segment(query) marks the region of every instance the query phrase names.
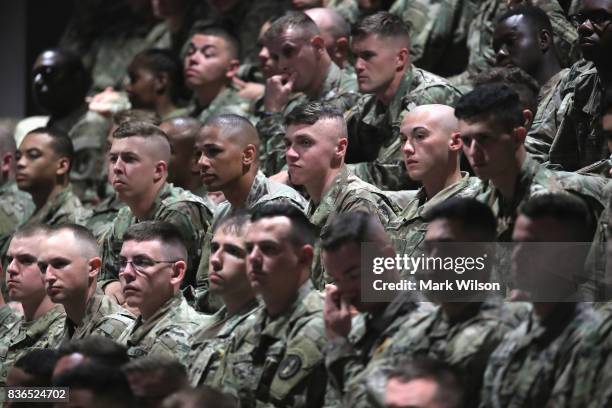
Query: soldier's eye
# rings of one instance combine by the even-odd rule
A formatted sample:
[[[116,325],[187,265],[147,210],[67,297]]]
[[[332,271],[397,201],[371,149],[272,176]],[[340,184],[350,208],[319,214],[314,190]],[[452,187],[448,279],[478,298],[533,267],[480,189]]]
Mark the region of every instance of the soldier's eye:
[[[147,268],[152,266],[156,263],[151,259],[147,257],[142,256],[138,256],[133,258],[132,262],[136,268]]]

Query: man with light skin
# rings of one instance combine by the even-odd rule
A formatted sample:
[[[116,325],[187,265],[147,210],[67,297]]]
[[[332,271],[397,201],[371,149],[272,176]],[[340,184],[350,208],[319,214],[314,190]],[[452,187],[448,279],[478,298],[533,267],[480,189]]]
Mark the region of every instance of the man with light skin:
[[[215,232],[210,244],[211,252],[208,277],[210,291],[221,298],[223,306],[218,312],[208,318],[192,336],[190,340],[191,345],[191,351],[187,359],[190,384],[195,387],[211,381],[232,338],[237,331],[252,324],[254,320],[254,314],[258,309],[259,303],[247,277],[247,255],[244,238],[250,224],[250,217],[246,212],[232,216],[221,223]]]
[[[319,28],[328,53],[334,63],[343,69],[352,69],[348,59],[350,51],[349,43],[350,35],[350,25],[337,11],[327,8],[311,8],[304,11],[316,24]]]
[[[121,124],[114,133],[112,145],[108,155],[109,177],[119,199],[127,205],[119,211],[112,226],[104,237],[102,246],[103,264],[99,279],[104,292],[115,297],[119,304],[123,304],[124,299],[117,281],[118,271],[117,261],[124,233],[131,225],[147,220],[167,221],[178,227],[188,248],[189,259],[187,273],[184,285],[193,284],[200,261],[203,238],[210,225],[212,214],[212,205],[208,201],[180,188],[167,183],[167,169],[171,154],[171,148],[166,134],[158,127],[146,122],[129,121]]]
[[[332,102],[343,110],[347,110],[358,99],[355,77],[344,71],[333,62],[327,51],[325,42],[315,22],[303,12],[290,12],[273,21],[270,27],[263,37],[263,44],[268,50],[272,59],[278,61],[278,74],[267,79],[264,97],[265,116],[257,123],[257,128],[264,143],[262,149],[262,168],[266,174],[271,175],[281,171],[286,163],[283,156],[283,137],[285,133],[282,121],[297,105],[306,101],[322,100]]]
[[[196,117],[200,122],[204,122],[209,116],[221,113],[232,113],[245,115],[248,109],[248,101],[240,97],[237,90],[232,84],[232,79],[235,75],[240,65],[238,58],[239,46],[235,38],[223,30],[217,29],[196,27],[191,39],[184,61],[184,70],[186,86],[194,91],[196,106],[190,116]]]
[[[401,161],[401,142],[395,129],[406,112],[419,105],[428,104],[441,104],[453,106],[461,93],[444,79],[412,65],[409,58],[410,40],[408,29],[399,16],[384,12],[378,12],[362,19],[352,28],[351,48],[355,58],[355,68],[360,92],[364,94],[347,114],[347,124],[349,131],[350,141],[346,157],[348,163],[354,164],[354,170],[357,176],[381,189],[398,191],[414,187],[414,183],[407,177]]]
[[[167,222],[159,221],[145,221],[131,226],[126,232],[118,261],[120,281],[127,305],[138,309],[140,316],[124,332],[117,341],[128,347],[128,355],[132,358],[150,354],[169,354],[181,360],[186,357],[189,350],[188,338],[202,322],[203,317],[188,305],[180,289],[187,267],[187,251],[180,232],[177,227]]]
[[[190,117],[177,117],[165,121],[161,123],[160,128],[167,134],[171,147],[171,156],[168,166],[168,182],[202,197],[206,197],[206,191],[203,187],[200,177],[199,168],[197,162],[197,157],[194,153],[194,146],[196,137],[201,127],[201,123],[197,119]]]
[[[106,336],[116,340],[133,320],[133,316],[110,299],[104,295],[96,294],[97,278],[101,265],[101,261],[96,241],[91,232],[84,227],[76,225],[66,224],[50,229],[49,234],[42,244],[42,248],[38,260],[39,265],[48,295],[53,302],[63,305],[67,315],[62,343],[94,335]]]
[[[382,225],[386,227],[400,209],[380,190],[356,177],[344,163],[347,146],[347,130],[342,111],[330,103],[320,102],[310,102],[298,106],[288,115],[285,122],[287,131],[285,136],[286,154],[289,175],[293,183],[304,186],[310,197],[307,214],[311,222],[321,229],[325,229],[337,214],[360,210],[372,214],[377,215]],[[316,245],[312,279],[317,289],[322,289],[327,279],[319,254],[320,246]]]
[[[400,138],[403,144],[402,151],[407,173],[411,180],[420,181],[423,185],[416,193],[409,191],[411,197],[403,207],[403,210],[387,229],[392,238],[396,251],[401,254],[411,255],[420,252],[427,225],[422,215],[430,208],[442,201],[455,196],[476,197],[481,187],[481,183],[477,177],[470,177],[468,173],[460,171],[460,157],[462,144],[458,130],[458,122],[454,115],[454,109],[445,105],[421,105],[407,113],[401,123]],[[402,271],[402,276],[407,275],[409,271]]]
[[[57,346],[64,328],[65,313],[62,306],[54,304],[46,293],[37,261],[40,254],[41,245],[47,232],[46,226],[38,225],[31,225],[22,228],[16,232],[10,242],[7,253],[7,267],[5,276],[9,299],[21,303],[23,310],[23,317],[9,328],[7,332],[3,334],[1,344],[6,350],[0,358],[0,384],[4,384],[9,370],[13,364],[23,353],[32,348],[44,348]]]

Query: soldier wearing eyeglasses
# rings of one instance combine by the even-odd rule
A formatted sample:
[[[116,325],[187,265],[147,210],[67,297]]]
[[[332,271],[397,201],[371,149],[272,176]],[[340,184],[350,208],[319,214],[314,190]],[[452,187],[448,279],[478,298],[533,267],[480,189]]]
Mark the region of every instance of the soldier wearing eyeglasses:
[[[577,13],[571,16],[571,20],[577,28],[580,46],[584,59],[573,65],[565,80],[561,81],[555,90],[554,101],[542,114],[542,120],[531,129],[529,136],[548,144],[548,160],[551,164],[560,165],[565,170],[574,171],[609,157],[610,153],[602,127],[604,91],[612,85],[612,60],[609,55],[612,50],[612,0],[581,0]],[[553,129],[554,140],[546,142],[546,133]]]
[[[118,342],[127,346],[129,357],[134,358],[152,354],[167,354],[183,360],[190,350],[188,338],[203,321],[203,316],[196,312],[187,302],[180,290],[181,283],[188,267],[187,260],[187,250],[178,228],[167,222],[146,221],[132,226],[126,231],[117,264],[122,291],[128,306],[137,309],[140,315],[119,338]]]

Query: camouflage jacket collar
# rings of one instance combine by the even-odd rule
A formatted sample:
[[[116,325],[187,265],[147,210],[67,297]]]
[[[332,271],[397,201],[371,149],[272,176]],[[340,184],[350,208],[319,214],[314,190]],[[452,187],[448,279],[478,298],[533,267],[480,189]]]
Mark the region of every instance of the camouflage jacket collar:
[[[14,192],[19,190],[15,181],[9,180],[0,186],[0,196],[8,192]]]
[[[26,346],[35,344],[38,340],[46,336],[50,336],[54,335],[50,331],[51,326],[62,320],[65,315],[64,308],[60,305],[54,305],[47,313],[35,320],[30,322],[22,321],[19,332],[10,344],[15,345],[22,343]]]
[[[139,222],[141,221],[150,220],[154,219],[155,215],[158,211],[162,205],[163,200],[167,198],[172,195],[172,184],[165,182],[159,191],[148,214],[142,219],[138,219],[135,217]]]
[[[294,322],[312,312],[307,304],[309,295],[319,295],[315,291],[310,279],[308,279],[298,290],[296,299],[293,302],[283,313],[272,318],[267,312],[264,305],[255,322],[254,326],[254,330],[264,337],[271,340],[276,339],[282,339],[286,337]]]
[[[341,85],[343,81],[344,72],[333,62],[331,62],[324,82],[321,90],[315,99],[320,99],[324,100],[329,99],[337,95],[341,89]]]
[[[87,303],[85,313],[80,324],[76,324],[66,315],[65,331],[71,335],[70,338],[82,332],[87,332],[90,327],[95,324],[98,319],[113,313],[111,302],[109,298],[101,294],[94,294]]]
[[[370,110],[364,113],[362,121],[367,124],[378,128],[381,124],[381,120],[388,125],[392,125],[394,121],[398,118],[403,109],[403,98],[418,85],[413,83],[415,79],[414,71],[416,68],[411,65],[406,71],[401,79],[398,89],[388,107],[385,105],[373,95],[371,96],[375,101]]]
[[[534,342],[547,342],[555,338],[572,325],[578,325],[583,322],[582,315],[589,314],[588,308],[585,304],[581,304],[569,302],[561,302],[556,305],[554,310],[549,315],[542,319],[537,316],[533,309],[529,315],[528,319],[525,323],[526,332],[522,339],[524,345]]]
[[[574,90],[574,106],[579,107],[584,114],[593,117],[599,117],[602,113],[602,103],[604,92],[604,88],[600,77],[595,67],[592,63],[585,66],[585,70],[576,78]]]
[[[70,199],[77,196],[74,196],[72,184],[68,184],[67,186],[52,198],[45,203],[45,205],[35,212],[31,219],[28,223],[36,222],[45,223],[52,223],[54,216],[61,215],[59,213],[60,209],[66,205]]]
[[[198,332],[198,337],[203,336],[200,338],[225,337],[231,335],[240,324],[253,313],[259,310],[260,303],[257,299],[253,299],[246,303],[240,310],[233,314],[229,314],[226,307],[224,306],[212,316],[212,323],[205,328],[202,332]],[[210,336],[206,334],[210,332]]]
[[[386,305],[380,312],[366,315],[366,324],[368,332],[371,330],[379,334],[384,333],[391,325],[417,308],[417,304],[413,301],[412,297],[404,293],[400,293],[395,299]]]
[[[316,223],[314,220],[316,220],[322,212],[327,213],[328,210],[336,207],[335,203],[342,192],[347,183],[348,178],[353,174],[345,164],[336,176],[327,192],[324,193],[319,204],[314,204],[312,200],[309,201],[307,211],[307,215],[311,222]]]
[[[252,208],[257,202],[262,197],[266,195],[269,191],[268,184],[268,179],[259,169],[253,182],[245,203],[245,208]]]
[[[140,315],[136,320],[132,328],[128,343],[128,347],[131,346],[138,345],[157,324],[173,310],[179,308],[183,302],[186,302],[181,291],[178,291],[174,296],[169,299],[146,321]]]
[[[479,179],[474,177],[470,177],[469,173],[465,172],[461,172],[462,177],[458,182],[446,187],[428,200],[426,192],[424,187],[421,187],[414,198],[410,201],[402,212],[400,219],[401,223],[409,222],[415,219],[422,218],[422,215],[428,212],[434,206],[454,196],[459,192],[467,188],[473,188],[475,192],[480,183]]]

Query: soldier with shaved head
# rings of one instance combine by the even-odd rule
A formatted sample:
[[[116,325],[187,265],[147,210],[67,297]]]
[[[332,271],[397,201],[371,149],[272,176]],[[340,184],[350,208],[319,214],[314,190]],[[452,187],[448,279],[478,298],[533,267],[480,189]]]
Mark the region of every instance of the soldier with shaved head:
[[[211,117],[204,125],[196,138],[195,149],[199,159],[198,163],[202,182],[209,191],[222,191],[227,201],[220,204],[215,213],[213,228],[239,209],[251,210],[272,203],[284,202],[294,206],[304,211],[306,206],[306,200],[296,191],[290,187],[268,179],[259,169],[259,152],[260,142],[257,130],[246,118],[231,114],[227,114]],[[197,285],[198,289],[207,287],[208,266],[203,261],[198,272]],[[208,238],[213,238],[210,233]]]
[[[333,62],[341,68],[345,69],[352,68],[348,60],[350,49],[349,45],[350,33],[350,24],[334,9],[322,8],[312,8],[304,11],[315,23],[320,30],[320,34],[324,41],[328,53]]]
[[[104,237],[103,248],[103,268],[99,279],[105,281],[102,285],[106,294],[113,294],[119,303],[124,303],[117,278],[118,274],[117,260],[125,232],[131,225],[147,220],[167,221],[179,228],[188,249],[187,269],[183,283],[188,286],[194,282],[196,272],[200,263],[202,240],[209,228],[212,217],[212,204],[189,192],[167,183],[168,166],[171,156],[171,148],[166,134],[158,127],[145,122],[129,121],[120,125],[114,133],[112,145],[108,155],[109,179],[118,196],[127,206],[119,211],[112,227]]]
[[[411,198],[401,214],[388,229],[398,253],[411,255],[418,251],[424,239],[426,225],[423,216],[430,208],[443,201],[455,196],[475,197],[479,191],[481,184],[478,178],[470,177],[467,172],[461,172],[459,163],[462,144],[458,130],[458,120],[454,117],[454,108],[444,105],[422,105],[407,113],[401,123],[400,137],[403,144],[402,151],[407,173],[412,180],[420,181],[423,185]]]

